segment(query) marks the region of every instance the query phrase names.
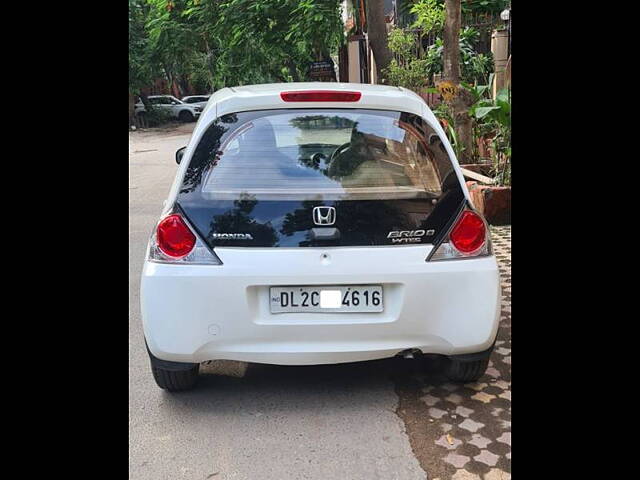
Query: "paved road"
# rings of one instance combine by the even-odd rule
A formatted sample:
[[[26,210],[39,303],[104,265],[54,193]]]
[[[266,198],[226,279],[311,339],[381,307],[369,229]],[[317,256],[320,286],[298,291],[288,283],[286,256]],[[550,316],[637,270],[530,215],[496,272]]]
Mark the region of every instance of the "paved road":
[[[174,150],[186,144],[192,129],[193,123],[164,131],[130,133],[130,294],[129,337],[130,479],[204,479],[385,479],[426,479],[439,480],[509,480],[511,467],[511,340],[510,227],[493,228],[494,247],[499,262],[503,286],[502,319],[497,342],[487,374],[476,383],[464,385],[449,384],[436,369],[423,371],[414,363],[396,359],[338,366],[288,367],[253,365],[229,362],[205,366],[203,378],[195,391],[172,396],[158,389],[152,379],[143,341],[138,302],[139,276],[148,236],[161,210],[177,167],[174,161]]]
[[[174,161],[174,151],[188,141],[191,125],[181,126],[178,130],[159,133],[135,132],[130,134],[130,247],[129,368],[130,450],[130,479],[185,479],[332,479],[425,479],[426,475],[412,451],[403,421],[396,413],[399,400],[390,374],[400,368],[397,362],[376,362],[338,366],[288,367],[234,364],[208,366],[209,372],[227,372],[225,376],[205,375],[197,390],[173,396],[158,389],[152,379],[144,346],[139,311],[139,277],[147,239],[161,209],[177,167]]]

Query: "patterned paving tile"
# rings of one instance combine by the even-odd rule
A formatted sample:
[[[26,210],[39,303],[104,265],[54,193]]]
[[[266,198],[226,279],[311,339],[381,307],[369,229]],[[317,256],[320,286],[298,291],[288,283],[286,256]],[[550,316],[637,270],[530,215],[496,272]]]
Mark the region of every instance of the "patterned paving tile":
[[[429,409],[429,415],[434,418],[438,419],[442,417],[447,414],[447,412],[443,410],[436,408],[433,407]]]
[[[475,432],[479,430],[481,428],[485,426],[485,425],[479,422],[476,422],[470,419],[466,419],[459,425],[457,425],[461,428],[467,430],[471,432]]]
[[[498,260],[502,286],[502,304],[501,321],[495,348],[485,375],[475,383],[463,385],[452,384],[427,376],[421,379],[418,387],[422,394],[418,396],[426,405],[429,416],[428,428],[439,428],[439,433],[434,439],[435,445],[427,451],[437,466],[434,472],[427,471],[428,478],[436,477],[440,480],[510,480],[511,476],[511,267],[511,226],[491,227],[494,251]]]
[[[468,471],[460,469],[450,478],[453,480],[481,480],[481,477]]]
[[[437,403],[441,401],[441,399],[432,395],[428,394],[426,395],[421,397],[420,399],[428,405],[433,406]]]
[[[497,440],[499,442],[505,443],[511,446],[511,432],[505,432],[495,440]]]
[[[470,398],[483,402],[484,403],[488,403],[496,397],[495,395],[488,394],[484,392],[479,392],[475,394]]]
[[[486,474],[481,478],[484,480],[510,480],[512,476],[508,473],[499,469],[495,468],[493,468]]]
[[[474,412],[474,410],[473,409],[467,408],[463,406],[458,406],[455,411],[458,414],[464,417],[470,417],[468,416]]]
[[[470,461],[470,457],[453,453],[454,452],[450,452],[444,459],[445,462],[449,463],[458,469],[462,468]]]
[[[479,434],[473,434],[472,438],[468,443],[476,446],[481,449],[486,448],[488,444],[492,443],[492,441],[487,438],[486,438]]]
[[[500,457],[498,455],[494,454],[488,450],[482,450],[481,453],[475,456],[474,460],[481,462],[489,466],[495,466]]]

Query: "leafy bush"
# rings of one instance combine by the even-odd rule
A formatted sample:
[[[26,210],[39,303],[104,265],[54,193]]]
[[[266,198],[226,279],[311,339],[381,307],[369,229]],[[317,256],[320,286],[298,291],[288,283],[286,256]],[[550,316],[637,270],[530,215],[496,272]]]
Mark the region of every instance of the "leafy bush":
[[[147,108],[146,110],[137,114],[144,119],[142,121],[145,127],[155,127],[163,125],[171,122],[174,120],[171,114],[165,110],[157,108]]]
[[[480,33],[472,27],[465,27],[460,33],[459,45],[461,58],[461,81],[469,83],[484,83],[488,81],[488,77],[494,70],[494,63],[492,54],[477,54],[474,46]],[[428,48],[425,57],[427,61],[426,69],[430,77],[435,74],[440,74],[443,70],[443,58],[444,46],[442,38],[437,38],[434,44]]]
[[[491,150],[493,163],[492,172],[495,180],[501,185],[511,185],[511,108],[510,93],[508,89],[502,89],[494,98],[490,98],[490,93],[493,76],[492,74],[488,84],[474,87],[468,85],[464,86],[473,94],[476,101],[469,110],[469,115],[475,120],[474,133],[475,138],[491,138]]]
[[[424,34],[434,31],[439,31],[443,28],[445,20],[445,9],[444,4],[440,3],[436,0],[419,0],[411,7],[410,12],[416,15],[416,19],[413,25],[414,28],[421,28]]]
[[[395,58],[392,59],[388,68],[383,71],[386,79],[390,84],[401,86],[413,90],[417,90],[426,85],[430,77],[429,72],[427,59],[419,59],[415,51],[417,43],[417,36],[411,32],[398,28],[393,28],[389,34],[388,39],[389,49],[395,54]]]

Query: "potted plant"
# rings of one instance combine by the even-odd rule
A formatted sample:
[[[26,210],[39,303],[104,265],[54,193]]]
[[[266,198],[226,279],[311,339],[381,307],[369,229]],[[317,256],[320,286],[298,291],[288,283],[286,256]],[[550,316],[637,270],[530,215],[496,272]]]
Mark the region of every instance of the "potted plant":
[[[489,223],[497,225],[510,223],[511,197],[511,140],[510,93],[508,89],[503,89],[493,98],[489,98],[490,84],[472,88],[476,101],[469,110],[469,114],[475,121],[474,133],[481,135],[476,139],[485,145],[490,142],[489,154],[491,159],[489,176],[492,180],[491,184],[483,185],[477,182],[468,182],[469,191],[475,207],[482,212]]]

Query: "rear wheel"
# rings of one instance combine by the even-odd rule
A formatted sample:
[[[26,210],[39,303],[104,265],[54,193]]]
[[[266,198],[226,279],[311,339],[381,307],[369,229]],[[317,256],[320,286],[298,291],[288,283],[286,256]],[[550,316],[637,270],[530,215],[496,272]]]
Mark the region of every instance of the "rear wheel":
[[[451,381],[465,383],[475,382],[483,376],[488,366],[489,357],[478,360],[465,362],[463,361],[451,360],[446,371],[446,375]]]
[[[451,381],[463,383],[470,383],[479,380],[485,373],[488,366],[489,360],[495,344],[495,338],[493,343],[487,350],[476,353],[456,355],[450,356],[444,373]]]
[[[159,359],[152,354],[147,347],[148,354],[150,359],[153,376],[156,383],[160,388],[171,392],[177,392],[192,389],[196,384],[198,379],[199,367],[199,363],[187,363],[166,361]]]
[[[179,113],[178,117],[180,121],[185,122],[191,122],[195,119],[191,112],[184,110],[180,112]]]
[[[152,365],[152,371],[156,384],[162,389],[172,392],[182,391],[191,389],[196,385],[198,378],[199,364],[188,370],[177,370],[177,371],[160,368]]]

